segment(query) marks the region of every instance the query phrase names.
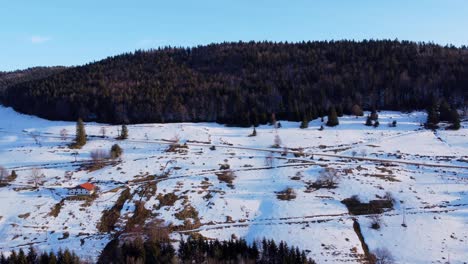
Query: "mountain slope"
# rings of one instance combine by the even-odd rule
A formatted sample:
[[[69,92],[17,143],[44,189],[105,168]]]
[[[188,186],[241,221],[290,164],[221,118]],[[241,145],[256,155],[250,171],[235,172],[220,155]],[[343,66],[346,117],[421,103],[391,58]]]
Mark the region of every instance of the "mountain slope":
[[[275,43],[268,42],[224,43],[192,48],[168,48],[124,54],[86,65],[68,69],[43,79],[18,84],[7,89],[1,102],[24,113],[33,114],[49,119],[74,120],[80,117],[85,119],[113,123],[171,122],[190,121],[214,121],[231,124],[248,125],[267,122],[271,113],[276,113],[277,118],[291,120],[311,119],[325,114],[333,104],[339,112],[350,113],[353,105],[357,104],[368,109],[373,108],[403,110],[421,109],[429,105],[433,98],[444,97],[457,106],[465,104],[468,84],[468,52],[466,48],[443,47],[431,44],[391,41],[339,41],[333,42]]]

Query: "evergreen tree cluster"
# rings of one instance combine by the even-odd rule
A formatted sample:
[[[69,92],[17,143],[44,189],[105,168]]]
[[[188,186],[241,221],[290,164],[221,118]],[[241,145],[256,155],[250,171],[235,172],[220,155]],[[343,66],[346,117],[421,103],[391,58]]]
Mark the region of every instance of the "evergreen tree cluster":
[[[427,120],[425,126],[428,128],[433,129],[438,128],[438,122],[442,121],[448,122],[452,124],[447,128],[457,130],[461,127],[460,122],[460,117],[456,108],[449,105],[446,100],[442,99],[439,105],[435,99],[427,110]]]
[[[8,72],[0,72],[0,91],[3,91],[9,87],[17,84],[26,82],[45,78],[53,74],[58,73],[66,69],[66,67],[59,66],[55,67],[34,67],[23,70],[19,70]]]
[[[59,250],[56,254],[53,252],[48,253],[44,251],[41,255],[31,246],[26,254],[21,248],[18,252],[13,250],[10,255],[7,257],[0,253],[0,264],[79,264],[83,263],[81,259],[74,253],[67,250]]]
[[[44,78],[13,84],[0,93],[0,102],[22,112],[56,120],[75,120],[79,118],[116,124],[156,122],[215,121],[221,123],[249,126],[267,123],[272,113],[276,113],[277,119],[296,121],[310,120],[327,115],[333,105],[339,117],[342,113],[362,115],[362,109],[410,110],[427,108],[431,103],[431,97],[447,98],[451,105],[460,106],[466,104],[468,92],[468,51],[467,47],[440,46],[436,44],[386,40],[367,40],[359,42],[343,40],[292,43],[256,42],[229,42],[189,48],[168,47],[119,55],[85,65],[64,69]]]
[[[328,115],[328,119],[326,125],[331,127],[336,126],[339,124],[338,116],[337,112],[334,107],[331,107]]]
[[[286,243],[282,241],[277,245],[275,241],[264,239],[258,246],[255,242],[250,246],[244,239],[224,241],[221,242],[217,240],[209,241],[202,238],[196,239],[189,238],[188,240],[180,243],[178,252],[181,260],[185,263],[251,263],[280,264],[284,263],[297,264],[311,264],[315,262],[306,256],[305,252],[300,250],[296,247],[289,247]]]
[[[150,240],[143,242],[139,237],[133,241],[127,242],[120,244],[119,240],[117,239],[112,240],[104,249],[98,259],[97,263],[108,264],[144,263],[158,264],[159,263],[176,263],[176,252],[173,246],[168,242]]]
[[[140,239],[129,242],[121,243],[116,239],[110,242],[105,248],[99,258],[98,263],[112,263],[116,264],[125,263],[239,263],[284,264],[312,264],[316,262],[307,257],[304,251],[300,251],[297,247],[291,247],[282,241],[278,244],[271,240],[264,239],[258,246],[255,242],[250,246],[244,239],[226,241],[210,240],[189,237],[186,241],[182,240],[179,245],[178,251],[175,250],[169,242],[158,240],[148,240],[144,242]]]

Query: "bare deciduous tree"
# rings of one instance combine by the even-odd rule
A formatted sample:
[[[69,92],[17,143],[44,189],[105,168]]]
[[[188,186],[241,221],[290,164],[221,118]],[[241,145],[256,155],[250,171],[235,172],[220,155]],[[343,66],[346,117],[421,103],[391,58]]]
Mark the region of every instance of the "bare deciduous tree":
[[[321,171],[318,177],[317,182],[324,186],[330,186],[328,187],[335,186],[338,182],[340,177],[336,170],[332,168],[325,168],[325,169]]]
[[[60,136],[62,140],[66,140],[68,136],[68,130],[64,128],[65,129],[60,130]]]
[[[280,147],[282,143],[282,142],[278,134],[276,134],[274,139],[274,143],[272,147],[275,148],[280,148]]]
[[[363,157],[367,156],[367,151],[364,149],[363,148],[360,152],[361,156]]]
[[[283,150],[281,155],[283,156],[287,156],[288,155],[289,149],[285,146],[283,146]]]
[[[376,259],[375,263],[378,264],[391,264],[395,263],[395,260],[393,256],[389,250],[385,248],[377,248],[373,253]]]
[[[105,138],[106,134],[106,132],[107,132],[105,127],[101,127],[99,133],[100,133],[102,138]]]
[[[8,171],[2,166],[0,166],[0,182],[2,182],[6,180],[9,175],[8,176]]]
[[[40,133],[36,131],[34,131],[30,133],[30,135],[33,139],[37,145],[41,146],[41,144],[39,140]]]
[[[371,228],[376,229],[376,230],[380,229],[381,225],[381,220],[380,215],[376,214],[370,216],[371,220]]]
[[[45,176],[42,172],[40,168],[32,168],[31,173],[31,179],[33,182],[36,189],[41,182],[41,179],[45,177]]]
[[[101,149],[96,149],[92,151],[91,151],[90,155],[94,165],[101,165],[105,160],[109,158],[109,153]]]
[[[178,134],[174,134],[170,141],[173,143],[171,144],[179,144],[180,140],[180,135]]]
[[[265,165],[268,167],[273,167],[274,165],[274,157],[272,152],[269,152],[265,157]]]

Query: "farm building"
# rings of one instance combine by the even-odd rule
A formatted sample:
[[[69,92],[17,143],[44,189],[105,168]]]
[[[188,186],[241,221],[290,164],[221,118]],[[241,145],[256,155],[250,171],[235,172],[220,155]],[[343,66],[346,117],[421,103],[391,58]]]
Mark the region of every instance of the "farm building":
[[[84,183],[77,186],[69,189],[69,195],[92,195],[95,191],[96,187],[94,184],[87,182],[88,183]]]

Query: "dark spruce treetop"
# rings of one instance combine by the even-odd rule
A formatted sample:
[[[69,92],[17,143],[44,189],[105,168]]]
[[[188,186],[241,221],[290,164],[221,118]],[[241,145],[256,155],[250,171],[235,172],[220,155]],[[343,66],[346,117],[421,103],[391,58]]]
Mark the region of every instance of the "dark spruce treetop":
[[[466,105],[468,90],[468,49],[449,46],[444,47],[429,43],[384,40],[359,42],[347,41],[287,43],[255,42],[222,43],[190,48],[167,48],[123,54],[85,65],[61,70],[38,80],[34,79],[17,83],[0,92],[0,102],[21,112],[38,115],[47,119],[97,121],[121,124],[151,122],[209,121],[246,126],[268,122],[271,114],[275,113],[278,120],[283,119],[301,121],[306,117],[311,119],[326,115],[331,106],[346,114],[355,113],[357,108],[368,110],[373,109],[403,110],[426,109],[434,99],[444,99],[451,105],[458,107]]]

